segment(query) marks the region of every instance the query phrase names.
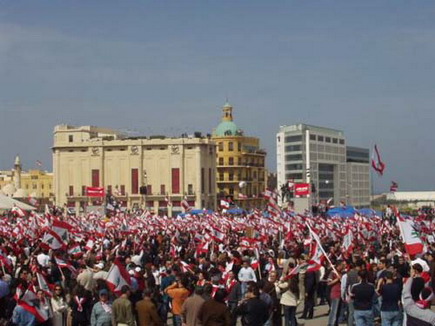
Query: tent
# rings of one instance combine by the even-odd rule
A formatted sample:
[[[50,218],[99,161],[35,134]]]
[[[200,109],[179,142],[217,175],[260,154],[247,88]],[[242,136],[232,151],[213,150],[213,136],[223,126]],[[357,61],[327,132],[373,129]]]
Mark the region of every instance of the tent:
[[[11,210],[14,206],[14,205],[18,207],[23,210],[29,211],[30,210],[35,210],[36,208],[34,207],[14,199],[6,196],[2,194],[0,194],[0,210]]]
[[[358,211],[352,206],[345,206],[341,207],[335,207],[328,210],[327,215],[330,217],[353,217]]]

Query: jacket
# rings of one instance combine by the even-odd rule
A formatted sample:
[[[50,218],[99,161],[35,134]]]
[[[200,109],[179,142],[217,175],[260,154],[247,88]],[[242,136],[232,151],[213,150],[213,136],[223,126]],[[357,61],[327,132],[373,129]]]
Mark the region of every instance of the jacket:
[[[181,311],[183,322],[190,326],[202,326],[201,322],[198,318],[199,313],[202,306],[205,301],[205,299],[199,295],[195,294],[194,295],[186,299],[182,306],[182,313]]]
[[[267,304],[257,297],[254,297],[244,302],[236,308],[235,313],[242,316],[242,326],[263,326],[266,321],[268,320],[269,316],[269,310]]]
[[[279,283],[277,289],[281,294],[280,304],[287,306],[297,306],[298,304],[298,297],[295,293],[290,290],[288,282],[284,281]]]
[[[412,298],[411,289],[413,278],[409,278],[404,285],[402,292],[402,296],[403,308],[406,315],[406,326],[430,326],[435,325],[435,313],[429,309],[422,309],[417,306],[415,302]]]
[[[198,317],[201,322],[203,326],[231,326],[231,315],[228,307],[223,303],[217,301],[212,299],[203,303],[201,308],[199,312],[199,316]],[[190,326],[194,324],[187,323]]]
[[[163,325],[163,323],[159,315],[158,314],[157,309],[153,302],[152,301],[147,299],[144,299],[136,303],[136,309],[138,317],[138,326],[159,326]]]

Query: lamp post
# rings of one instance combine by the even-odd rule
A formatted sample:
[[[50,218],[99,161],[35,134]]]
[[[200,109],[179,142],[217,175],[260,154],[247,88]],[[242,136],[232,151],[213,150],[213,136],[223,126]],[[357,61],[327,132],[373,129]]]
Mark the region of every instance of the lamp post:
[[[144,210],[148,209],[147,208],[146,196],[147,192],[147,174],[146,170],[143,170],[143,186],[145,187],[144,190],[145,190],[143,194],[144,206]]]

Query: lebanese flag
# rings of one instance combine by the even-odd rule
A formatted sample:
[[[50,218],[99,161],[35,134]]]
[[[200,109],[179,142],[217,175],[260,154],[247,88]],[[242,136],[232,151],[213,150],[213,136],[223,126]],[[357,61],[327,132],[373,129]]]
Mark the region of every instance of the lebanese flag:
[[[48,311],[39,308],[35,306],[35,302],[38,300],[34,286],[31,284],[26,291],[22,295],[22,288],[17,289],[16,300],[17,298],[17,304],[35,316],[35,317],[39,323],[43,323],[49,319]]]
[[[228,201],[224,200],[220,200],[220,207],[224,209],[229,209],[230,207],[230,203]]]
[[[252,269],[256,270],[259,269],[260,265],[260,263],[258,259],[256,258],[255,258],[251,261],[251,265]]]
[[[58,220],[54,220],[52,224],[52,231],[58,235],[58,236],[62,241],[62,242],[66,243],[69,241],[68,232],[69,231],[71,231],[73,227],[69,224],[63,221]]]
[[[180,261],[181,265],[181,266],[183,273],[187,273],[188,272],[192,274],[194,274],[194,273],[191,267],[190,266],[190,265],[183,261]]]
[[[284,280],[288,280],[292,278],[302,271],[306,270],[307,269],[309,265],[305,263],[304,264],[300,264],[298,265],[290,271],[284,279]]]
[[[347,232],[344,237],[342,246],[343,250],[345,253],[349,253],[353,248],[353,234],[350,228],[348,228]]]
[[[396,192],[398,189],[398,183],[394,182],[393,180],[392,183],[390,187],[390,192]]]
[[[110,269],[106,278],[106,282],[110,290],[116,294],[116,295],[120,295],[121,293],[121,288],[125,285],[131,286],[131,279],[126,269],[121,263],[119,259],[115,259]]]
[[[92,238],[88,240],[85,246],[85,249],[89,251],[92,249],[93,249],[94,245],[95,244],[94,239],[92,239]]]
[[[212,227],[212,236],[216,241],[223,242],[225,238],[225,234],[223,232],[216,228]]]
[[[187,200],[185,199],[183,199],[183,201],[181,203],[182,208],[186,211],[184,212],[187,212],[191,210],[191,208]]]
[[[38,272],[36,273],[39,286],[39,287],[47,296],[52,297],[52,289],[53,285],[50,285],[42,274],[43,273]]]
[[[167,196],[166,195],[165,200],[167,204],[167,206],[172,206],[172,203],[169,197]]]
[[[15,216],[22,217],[26,216],[23,210],[14,204],[13,209],[12,207],[11,211]]]
[[[48,230],[44,235],[41,245],[49,248],[55,250],[59,249],[65,246],[65,245],[59,237],[57,233],[53,232],[52,230]]]
[[[247,199],[248,197],[248,196],[241,193],[239,193],[238,196],[239,199]]]
[[[55,257],[56,264],[57,264],[59,268],[66,268],[71,271],[71,272],[73,275],[77,275],[78,274],[76,268],[71,264],[67,262],[62,259]]]
[[[104,197],[105,195],[105,193],[104,188],[100,187],[86,187],[86,195],[89,197]]]
[[[402,237],[405,244],[405,248],[407,252],[410,256],[422,253],[424,248],[424,245],[418,233],[415,228],[413,221],[408,219],[405,219],[398,215],[398,221]]]
[[[320,245],[316,242],[314,242],[311,247],[311,253],[310,251],[311,257],[309,263],[315,263],[320,265],[323,261],[325,258],[325,256],[323,252],[320,248]]]
[[[386,166],[384,162],[382,162],[381,157],[378,149],[376,144],[374,147],[374,151],[372,152],[372,156],[371,163],[374,170],[381,176],[383,175],[384,171]]]
[[[83,256],[83,252],[82,252],[79,244],[75,244],[70,248],[68,250],[68,254],[69,254],[75,258],[79,258],[82,254]]]
[[[202,242],[197,246],[196,253],[198,256],[204,253],[207,254],[209,251],[209,246],[210,244],[207,240],[206,242]]]

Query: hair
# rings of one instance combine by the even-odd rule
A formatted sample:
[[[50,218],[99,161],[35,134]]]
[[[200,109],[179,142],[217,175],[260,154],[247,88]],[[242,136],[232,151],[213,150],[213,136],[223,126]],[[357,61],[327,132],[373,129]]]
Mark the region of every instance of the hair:
[[[423,272],[423,268],[422,267],[419,263],[416,263],[412,265],[412,268],[419,273],[422,273]]]
[[[389,280],[393,280],[393,273],[390,271],[386,271],[384,275],[385,275],[385,278]]]
[[[153,291],[152,289],[146,288],[143,293],[143,297],[147,297],[150,298],[152,297],[154,292]]]
[[[368,275],[367,271],[363,270],[360,270],[358,273],[358,275],[364,283],[365,281],[366,283],[368,276]]]
[[[227,296],[227,291],[225,289],[221,289],[221,288],[217,290],[215,294],[214,299],[219,302],[224,303]]]
[[[252,293],[256,296],[259,296],[260,294],[260,290],[257,284],[258,283],[253,282],[249,282],[248,284],[248,288],[247,291]]]
[[[127,285],[125,285],[121,287],[121,293],[124,294],[128,293],[130,291],[130,287]]]
[[[194,292],[195,294],[200,295],[200,296],[204,294],[204,288],[200,286],[196,286]]]

